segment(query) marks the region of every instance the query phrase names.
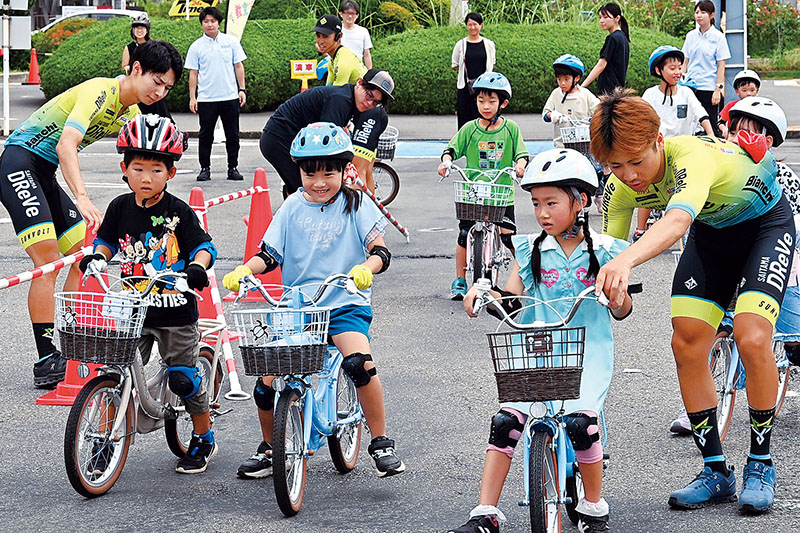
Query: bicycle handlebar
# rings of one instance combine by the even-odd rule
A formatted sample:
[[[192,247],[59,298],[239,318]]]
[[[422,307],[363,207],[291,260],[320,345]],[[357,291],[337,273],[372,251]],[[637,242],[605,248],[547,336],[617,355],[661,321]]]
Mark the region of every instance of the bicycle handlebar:
[[[194,292],[189,288],[185,273],[181,272],[165,271],[158,272],[153,276],[130,276],[125,278],[108,273],[98,268],[93,261],[88,264],[82,279],[85,283],[89,276],[94,276],[105,293],[111,292],[110,286],[105,281],[102,275],[105,274],[115,278],[124,284],[128,283],[132,278],[149,280],[147,286],[144,291],[136,291],[142,299],[146,297],[153,289],[158,282],[166,280],[168,278],[176,278],[174,283],[175,289],[181,292]],[[194,294],[199,298],[201,296]]]
[[[485,171],[480,169],[463,169],[451,161],[445,162],[444,163],[447,169],[446,175],[440,177],[439,182],[450,176],[453,171],[456,171],[464,181],[477,181],[467,177],[465,171],[475,172],[489,179],[488,183],[494,183],[504,174],[508,174],[517,183],[519,183],[516,173],[516,168],[512,166],[502,168],[489,171]],[[496,174],[492,177],[491,173]]]
[[[357,294],[361,297],[366,300],[367,296],[358,290],[355,286],[352,277],[345,274],[332,274],[321,283],[314,296],[307,300],[307,304],[316,305],[330,287],[341,287],[350,294]],[[245,294],[253,290],[257,290],[265,299],[269,303],[275,307],[288,307],[290,301],[281,298],[277,300],[269,294],[264,284],[253,275],[243,276],[240,280],[240,285],[239,292],[234,303],[238,303]],[[280,286],[282,289],[291,288],[289,289],[297,288],[301,296],[306,296],[300,290],[303,286],[318,285],[315,283],[296,287]],[[343,282],[341,285],[337,282]]]

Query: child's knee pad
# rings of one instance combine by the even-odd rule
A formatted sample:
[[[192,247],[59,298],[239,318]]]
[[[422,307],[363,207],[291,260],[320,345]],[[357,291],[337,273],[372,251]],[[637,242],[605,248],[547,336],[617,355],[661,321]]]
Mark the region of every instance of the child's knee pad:
[[[459,233],[457,237],[457,245],[466,248],[467,244],[467,238],[469,233],[469,229],[465,229],[461,228],[463,229],[459,229]]]
[[[511,458],[513,458],[514,449],[516,446],[524,426],[516,413],[502,408],[492,419],[490,428],[489,443],[488,449],[498,451],[505,454]]]
[[[351,379],[356,388],[366,386],[370,381],[372,376],[376,376],[377,372],[375,367],[368,370],[364,368],[365,363],[372,360],[371,354],[358,353],[354,353],[344,358],[341,368],[347,376]]]
[[[594,443],[599,441],[599,434],[596,416],[590,416],[583,412],[576,412],[568,415],[564,417],[567,432],[570,439],[576,452],[590,449]]]
[[[514,251],[514,247],[512,241],[513,234],[509,233],[501,233],[500,238],[501,241],[503,245],[513,253]]]
[[[197,367],[179,366],[172,366],[167,368],[168,384],[170,390],[183,399],[190,398],[196,395],[199,391],[202,381],[202,377]]]
[[[269,411],[273,409],[274,405],[275,392],[273,388],[263,383],[263,379],[259,377],[256,382],[253,393],[253,397],[258,408],[265,411]]]

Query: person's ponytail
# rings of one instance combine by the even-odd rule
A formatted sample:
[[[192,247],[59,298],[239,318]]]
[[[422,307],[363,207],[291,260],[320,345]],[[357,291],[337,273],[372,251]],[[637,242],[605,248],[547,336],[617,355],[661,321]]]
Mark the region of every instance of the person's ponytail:
[[[631,41],[630,37],[628,24],[626,19],[624,16],[620,15],[619,25],[621,30],[624,34],[629,42]]]

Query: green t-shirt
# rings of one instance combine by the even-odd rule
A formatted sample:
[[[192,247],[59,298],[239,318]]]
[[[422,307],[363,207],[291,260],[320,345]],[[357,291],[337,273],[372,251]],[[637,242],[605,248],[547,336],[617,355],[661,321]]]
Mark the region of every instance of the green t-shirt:
[[[462,157],[466,157],[467,176],[472,179],[486,180],[478,173],[470,173],[468,169],[478,169],[485,172],[493,170],[497,170],[512,166],[521,158],[529,155],[518,125],[514,121],[504,118],[500,129],[489,131],[479,125],[479,118],[465,124],[449,142],[447,149],[453,151],[453,159],[456,160]],[[508,174],[503,174],[495,183],[513,186],[513,180]],[[513,188],[510,202],[513,204]]]

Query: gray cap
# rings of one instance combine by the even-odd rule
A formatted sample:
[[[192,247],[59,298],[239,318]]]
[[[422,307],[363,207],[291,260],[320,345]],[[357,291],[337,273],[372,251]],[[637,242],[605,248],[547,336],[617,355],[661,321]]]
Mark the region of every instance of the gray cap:
[[[376,87],[387,97],[392,100],[396,99],[392,94],[396,85],[388,72],[376,68],[372,68],[365,73],[362,78],[365,84]]]

